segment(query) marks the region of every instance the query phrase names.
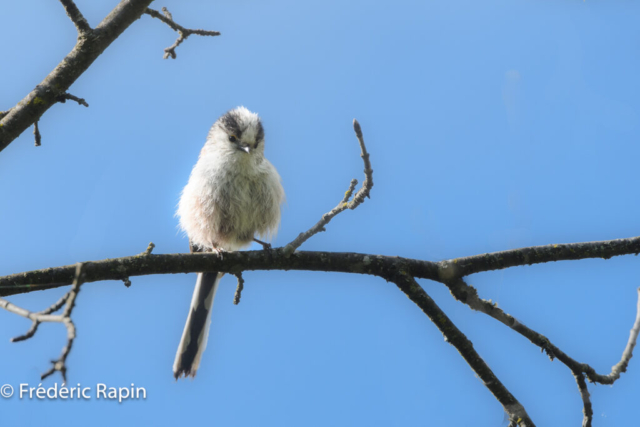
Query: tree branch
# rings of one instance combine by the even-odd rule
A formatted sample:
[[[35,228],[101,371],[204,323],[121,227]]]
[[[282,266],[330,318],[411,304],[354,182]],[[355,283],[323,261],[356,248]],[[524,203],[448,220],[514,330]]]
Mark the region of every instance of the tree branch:
[[[82,284],[82,272],[83,264],[79,262],[76,266],[72,289],[59,300],[48,308],[40,312],[35,313],[14,305],[4,299],[0,299],[0,307],[10,312],[32,320],[32,326],[25,334],[12,339],[12,342],[22,341],[30,338],[34,336],[40,323],[45,322],[55,322],[64,324],[67,330],[67,343],[63,349],[60,357],[56,360],[52,361],[52,366],[49,370],[42,374],[41,379],[45,379],[57,371],[61,373],[64,382],[66,382],[66,360],[70,352],[76,336],[76,331],[75,326],[71,318],[71,314],[75,305],[75,300]],[[50,314],[62,308],[64,304],[64,310],[59,316]]]
[[[34,128],[33,132],[34,136],[35,144],[36,147],[41,146],[41,141],[42,139],[41,134],[39,130],[39,124],[38,126],[39,120],[36,120],[34,123]]]
[[[85,100],[84,98],[80,98],[68,93],[64,93],[64,94],[59,95],[57,101],[61,103],[65,103],[67,99],[68,100],[72,100],[76,102],[80,105],[82,105],[86,107],[89,107],[89,105]]]
[[[402,292],[422,310],[443,334],[447,342],[454,346],[487,388],[502,405],[512,424],[524,427],[530,427],[535,425],[524,408],[520,403],[499,380],[487,364],[475,350],[472,343],[455,325],[438,306],[435,302],[413,278],[405,273],[400,272],[386,279],[395,283]]]
[[[361,188],[356,194],[351,202],[348,202],[358,182],[356,179],[353,179],[341,202],[333,209],[329,212],[323,215],[321,219],[315,225],[305,232],[299,234],[298,237],[288,244],[284,248],[286,254],[291,254],[307,240],[314,235],[322,231],[326,231],[324,227],[337,215],[347,209],[353,210],[363,203],[366,197],[370,197],[370,192],[373,186],[372,170],[369,158],[369,154],[366,149],[360,124],[354,118],[353,125],[361,150],[361,158],[363,158],[365,179]]]
[[[372,254],[304,251],[297,251],[288,257],[283,248],[276,248],[267,253],[261,251],[226,252],[223,260],[215,254],[200,253],[188,254],[137,255],[126,257],[86,262],[84,283],[106,280],[120,280],[132,276],[219,271],[230,273],[249,270],[292,270],[327,271],[385,276],[389,271],[403,269],[411,276],[446,283],[451,281],[453,267],[460,258],[436,262]],[[73,280],[74,265],[31,271],[0,277],[0,297],[69,285]],[[640,250],[640,236],[626,239],[558,245],[573,248],[570,258],[561,252],[554,252],[547,259],[537,259],[535,263],[596,258],[608,258],[622,255],[637,254]],[[548,246],[524,248],[470,257],[483,265],[468,264],[477,272],[532,264],[524,260],[497,267],[491,262],[486,265],[484,260],[503,259],[505,252],[516,258],[518,252],[529,253]],[[593,248],[607,248],[598,252]]]
[[[510,268],[511,267],[566,260],[575,260],[591,258],[597,258],[608,259],[615,256],[640,253],[640,236],[614,240],[538,246],[528,247],[447,260],[439,263],[443,273],[442,280],[448,280],[481,272]]]
[[[95,261],[84,262],[83,273],[84,283],[108,280],[120,281],[128,277],[157,274],[193,273],[218,271],[232,274],[249,270],[291,270],[328,271],[375,275],[379,275],[404,268],[413,275],[423,278],[437,280],[438,275],[435,263],[396,257],[353,253],[297,251],[288,258],[281,247],[268,251],[260,250],[254,251],[226,252],[223,259],[214,253],[160,254],[145,254]],[[68,265],[21,273],[0,277],[0,297],[65,286],[73,282],[75,265]]]
[[[611,373],[604,378],[596,378],[597,381],[604,384],[612,384],[619,378],[621,373],[625,372],[629,362],[632,356],[633,350],[637,342],[638,336],[640,333],[640,288],[638,288],[638,298],[636,318],[633,326],[630,332],[630,337],[624,350],[620,361],[612,367]]]
[[[72,0],[60,0],[68,15],[76,26],[79,36],[76,44],[72,50],[43,81],[15,106],[0,113],[0,152],[4,149],[30,126],[36,123],[45,112],[60,99],[72,99],[83,105],[88,106],[84,100],[66,93],[72,84],[88,69],[98,56],[136,20],[142,15],[153,0],[122,0],[96,28],[92,29]],[[175,57],[175,48],[191,34],[214,36],[221,33],[213,31],[185,29],[157,12],[158,17],[181,34],[176,43],[164,51]],[[38,129],[34,129],[36,145],[39,145],[40,138]]]
[[[605,384],[613,384],[620,376],[621,372],[625,372],[640,332],[640,287],[638,291],[638,301],[636,318],[630,333],[630,337],[619,363],[612,367],[612,372],[607,375],[598,374],[590,365],[579,362],[569,356],[554,344],[545,336],[531,329],[492,303],[479,297],[475,288],[467,284],[461,279],[456,279],[445,283],[454,297],[474,310],[479,311],[490,316],[504,324],[528,339],[546,353],[552,361],[555,357],[564,364],[576,375],[584,373],[590,381]]]
[[[590,396],[586,382],[582,373],[574,373],[574,374],[578,387],[583,403],[583,420],[582,427],[592,427],[593,410],[591,401]]]
[[[176,23],[173,19],[171,14],[165,6],[162,9],[164,15],[153,9],[147,8],[144,13],[149,14],[152,18],[156,18],[167,24],[172,29],[180,34],[173,45],[164,49],[165,54],[163,56],[164,60],[170,58],[175,59],[177,56],[175,50],[178,46],[192,34],[203,36],[219,36],[221,33],[217,31],[211,31],[199,29],[187,29]]]
[[[60,0],[67,14],[74,24],[76,26],[79,36],[82,36],[86,33],[92,30],[89,24],[75,4],[73,0]]]
[[[236,276],[237,280],[237,287],[236,291],[234,295],[234,299],[233,301],[234,305],[238,305],[240,302],[241,297],[244,286],[245,281],[243,277],[241,272],[240,272],[233,274]]]
[[[72,50],[43,81],[0,120],[0,152],[4,149],[25,130],[39,119],[50,107],[56,103],[59,96],[67,92],[71,85],[84,73],[100,54],[136,20],[140,17],[152,0],[122,0],[94,30],[84,32]],[[70,17],[76,22],[79,15],[72,11]],[[63,1],[63,4],[72,5],[71,1]],[[80,24],[83,29],[85,24]]]
[[[56,102],[64,103],[68,100],[72,100],[76,101],[80,105],[84,105],[85,107],[89,107],[88,103],[82,98],[79,98],[71,94],[67,93],[63,93],[56,98]],[[39,120],[34,121],[34,130],[33,130],[35,141],[35,147],[41,146],[42,137],[39,128]]]

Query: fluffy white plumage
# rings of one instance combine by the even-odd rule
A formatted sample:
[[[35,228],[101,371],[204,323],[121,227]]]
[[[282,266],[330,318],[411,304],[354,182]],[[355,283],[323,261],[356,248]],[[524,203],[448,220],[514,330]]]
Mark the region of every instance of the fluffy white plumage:
[[[202,251],[234,251],[250,244],[256,234],[266,238],[272,237],[276,232],[280,221],[280,208],[285,198],[279,175],[271,163],[264,158],[264,131],[258,115],[241,106],[228,112],[215,122],[182,194],[177,213],[180,219],[180,226],[187,234],[193,247]],[[173,367],[175,377],[195,376],[203,352],[206,345],[213,301],[222,273],[199,273],[191,304],[190,310]]]
[[[284,200],[284,193],[278,172],[264,156],[264,144],[259,116],[243,107],[238,107],[225,115],[213,125],[188,182],[183,191],[177,214],[180,218],[180,225],[189,237],[191,243],[203,249],[237,250],[250,244],[256,234],[266,238],[272,237],[276,233],[280,220],[280,207]],[[229,141],[229,136],[235,136],[237,143]],[[225,123],[230,118],[236,122]],[[248,152],[238,147],[248,147]]]

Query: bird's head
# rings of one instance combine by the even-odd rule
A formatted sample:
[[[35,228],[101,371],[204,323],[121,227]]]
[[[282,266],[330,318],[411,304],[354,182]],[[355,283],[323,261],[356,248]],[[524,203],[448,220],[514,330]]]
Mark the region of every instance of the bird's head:
[[[215,122],[210,131],[207,140],[207,145],[212,144],[218,150],[222,149],[229,154],[237,156],[243,159],[256,158],[256,159],[264,157],[264,130],[260,119],[257,114],[250,111],[244,107],[241,106],[227,112]]]

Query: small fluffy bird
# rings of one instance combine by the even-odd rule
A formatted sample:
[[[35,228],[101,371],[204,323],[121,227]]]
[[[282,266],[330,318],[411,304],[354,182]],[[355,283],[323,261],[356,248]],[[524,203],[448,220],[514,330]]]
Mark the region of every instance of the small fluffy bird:
[[[239,107],[226,113],[216,121],[210,130],[206,142],[192,171],[189,180],[182,193],[177,212],[182,230],[189,236],[191,252],[204,252],[211,251],[221,254],[225,251],[234,251],[247,246],[254,240],[265,245],[255,238],[256,234],[265,239],[275,235],[280,221],[281,207],[285,197],[278,172],[264,156],[264,130],[259,116],[243,107]],[[174,378],[195,376],[206,344],[210,324],[213,301],[220,280],[224,273],[208,272],[198,274],[187,320],[178,349],[173,368]]]

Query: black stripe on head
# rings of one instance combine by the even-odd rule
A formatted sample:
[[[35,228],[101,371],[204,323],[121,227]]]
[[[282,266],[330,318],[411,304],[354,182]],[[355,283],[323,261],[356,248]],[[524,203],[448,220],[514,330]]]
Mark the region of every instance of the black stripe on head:
[[[219,120],[223,128],[231,135],[233,135],[240,139],[242,135],[242,130],[238,121],[237,115],[236,115],[235,111],[231,110],[223,115]]]
[[[261,121],[258,121],[258,129],[256,137],[256,144],[258,144],[264,140],[264,129]]]

